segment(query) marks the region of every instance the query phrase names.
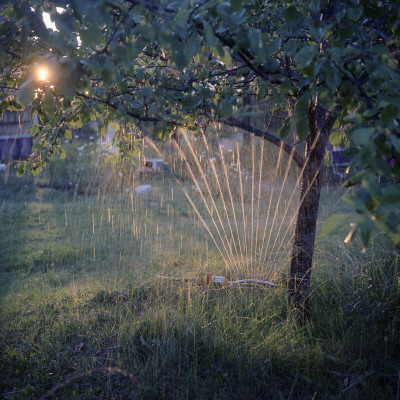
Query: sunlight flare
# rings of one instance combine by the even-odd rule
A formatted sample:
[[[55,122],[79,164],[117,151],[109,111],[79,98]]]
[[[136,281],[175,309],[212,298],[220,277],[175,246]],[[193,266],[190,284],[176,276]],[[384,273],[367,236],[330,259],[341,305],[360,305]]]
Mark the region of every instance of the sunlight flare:
[[[37,69],[37,76],[40,81],[47,81],[49,78],[49,71],[47,67],[42,66]]]

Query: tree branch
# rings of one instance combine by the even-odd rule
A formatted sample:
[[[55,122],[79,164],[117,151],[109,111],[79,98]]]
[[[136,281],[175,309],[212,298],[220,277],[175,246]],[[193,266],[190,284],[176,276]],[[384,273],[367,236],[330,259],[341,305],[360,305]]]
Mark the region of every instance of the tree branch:
[[[5,50],[5,52],[13,57],[18,59],[22,59],[23,58],[19,55],[9,50]]]
[[[93,98],[95,97],[88,96],[81,92],[77,92],[78,96],[87,100],[90,100],[95,102],[104,104],[114,109],[116,111],[118,107],[109,101],[98,98]],[[145,122],[158,122],[162,119],[155,117],[147,117],[127,110],[127,115],[131,116],[131,117],[139,120]]]
[[[103,49],[98,52],[98,54],[103,54],[108,52],[108,49],[111,44],[114,40],[123,22],[124,23],[126,19],[126,17],[121,17],[121,19],[110,36]],[[131,5],[128,9],[128,16],[132,9],[133,9],[134,5]]]
[[[164,122],[173,124],[175,125],[184,126],[186,125],[181,122],[164,118],[156,116],[152,117],[150,117],[137,113],[127,110],[126,111],[127,115],[128,115],[133,118],[143,122]],[[104,104],[116,110],[118,109],[118,107],[109,101],[98,98],[96,98],[88,96],[81,92],[77,92],[78,96],[87,100],[90,100],[95,102]]]
[[[228,120],[223,119],[219,119],[216,121],[228,126],[237,127],[247,131],[253,134],[258,137],[262,138],[275,145],[282,148],[284,152],[288,154],[300,169],[303,167],[305,161],[297,151],[295,148],[286,143],[269,133],[237,119],[233,117]]]
[[[351,82],[355,85],[356,85],[360,93],[364,98],[365,99],[367,104],[367,108],[373,108],[373,104],[372,100],[365,90],[363,86],[358,80],[354,78],[349,74],[339,65],[333,60],[329,57],[328,57],[335,65],[343,75],[345,80],[346,79]]]
[[[284,152],[288,154],[300,169],[304,166],[304,160],[294,147],[289,145],[266,131],[264,131],[233,117],[228,120],[223,119],[219,119],[216,121],[228,126],[237,127],[247,131],[258,137],[262,138],[275,145],[282,148]],[[127,115],[140,121],[147,122],[166,122],[181,126],[185,126],[184,123],[177,121],[172,121],[165,118],[154,116],[156,117],[149,117],[127,110]],[[82,98],[104,104],[116,110],[119,107],[106,100],[90,97],[79,91],[77,95]]]

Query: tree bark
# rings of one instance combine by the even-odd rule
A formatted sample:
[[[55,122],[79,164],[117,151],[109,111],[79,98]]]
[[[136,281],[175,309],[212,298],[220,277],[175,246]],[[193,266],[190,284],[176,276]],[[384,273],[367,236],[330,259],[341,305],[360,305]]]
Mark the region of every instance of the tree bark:
[[[308,317],[308,302],[310,294],[310,282],[319,203],[322,179],[322,175],[321,170],[323,166],[326,148],[331,130],[335,120],[328,112],[311,106],[308,115],[308,121],[310,132],[306,140],[305,163],[301,173],[301,185],[300,202],[296,224],[292,251],[290,271],[288,286],[289,301],[293,303],[295,314],[301,321],[305,321]]]

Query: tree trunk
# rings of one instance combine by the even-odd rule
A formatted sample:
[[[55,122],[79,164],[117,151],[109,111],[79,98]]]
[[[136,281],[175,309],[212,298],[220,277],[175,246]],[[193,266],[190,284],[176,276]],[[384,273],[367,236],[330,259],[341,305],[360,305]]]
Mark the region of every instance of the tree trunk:
[[[308,120],[310,131],[306,141],[305,165],[302,171],[300,204],[298,212],[292,251],[289,281],[288,283],[289,295],[289,299],[293,304],[296,315],[302,321],[308,318],[308,301],[310,293],[310,282],[319,203],[322,179],[322,175],[321,170],[323,166],[326,148],[330,132],[335,120],[329,113],[313,107],[309,109]]]

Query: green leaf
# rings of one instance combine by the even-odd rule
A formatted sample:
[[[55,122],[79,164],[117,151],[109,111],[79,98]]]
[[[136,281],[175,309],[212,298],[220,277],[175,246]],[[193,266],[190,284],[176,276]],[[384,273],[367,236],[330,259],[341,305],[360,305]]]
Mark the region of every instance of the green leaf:
[[[329,31],[331,27],[332,26],[328,24],[324,25],[320,25],[318,24],[317,26],[313,27],[310,28],[310,32],[314,39],[315,39],[320,42],[321,41],[325,38],[324,37],[328,36],[327,34]]]
[[[72,138],[72,134],[70,130],[66,129],[64,132],[64,135],[66,139],[71,140]]]
[[[263,65],[266,70],[270,72],[274,72],[278,69],[279,65],[278,61],[274,58],[269,58],[263,62]]]
[[[373,230],[371,229],[366,230],[362,229],[360,229],[360,233],[361,241],[365,248],[370,244],[372,238],[372,234]]]
[[[116,77],[115,69],[112,63],[107,59],[104,63],[102,69],[102,76],[104,83],[109,84],[114,83],[116,78]]]
[[[183,107],[189,112],[196,109],[201,103],[202,99],[201,98],[197,96],[193,96],[189,94],[183,98],[182,103]]]
[[[22,177],[24,175],[26,168],[27,167],[23,164],[20,164],[17,169],[16,175],[18,176],[16,177]]]
[[[365,175],[365,173],[364,171],[360,171],[351,176],[343,185],[345,187],[350,187],[355,185],[361,182]]]
[[[203,24],[205,37],[208,44],[212,47],[214,47],[218,42],[217,38],[216,38],[210,25],[207,21],[204,21]]]
[[[262,37],[261,32],[259,29],[253,28],[249,28],[247,35],[248,38],[252,49],[258,56],[262,55]]]
[[[149,23],[147,23],[143,25],[141,30],[142,38],[146,41],[151,42],[153,39],[154,41],[155,33],[155,28]]]
[[[398,108],[393,104],[388,104],[383,110],[381,114],[381,118],[384,125],[388,125],[397,117],[398,113]]]
[[[148,97],[152,95],[153,93],[153,88],[150,86],[145,86],[137,93],[137,97],[140,98]]]
[[[54,21],[58,29],[62,31],[64,35],[70,35],[72,32],[74,27],[74,23],[73,18],[68,14],[70,13],[65,12],[61,14],[57,12],[51,15],[52,20]]]
[[[354,217],[352,214],[334,214],[327,219],[323,225],[322,234],[326,235],[337,234],[341,229],[348,228],[351,221]]]
[[[32,81],[32,79],[29,79],[20,87],[16,93],[16,99],[19,103],[23,105],[27,105],[31,103],[33,101],[34,95],[34,87]]]
[[[47,119],[52,122],[54,121],[56,117],[55,114],[55,110],[54,99],[52,91],[49,87],[45,89],[44,108],[44,112]]]
[[[379,113],[379,109],[375,108],[369,108],[363,112],[362,116],[366,118],[370,118],[378,114]]]
[[[398,232],[390,232],[389,235],[395,244],[399,244],[400,242],[400,225],[398,228]],[[400,35],[400,29],[398,34]]]
[[[391,104],[387,101],[388,100],[383,99],[379,101],[378,106],[381,109],[383,109],[389,105]]]
[[[255,89],[255,90],[257,94],[257,101],[261,101],[261,100],[265,99],[266,96],[268,92],[268,86],[264,83],[266,82],[262,81],[261,82]]]
[[[191,60],[200,50],[201,44],[200,39],[196,32],[194,32],[189,38],[185,44],[184,47],[183,51],[187,60]]]
[[[296,124],[297,134],[300,140],[305,140],[309,132],[309,127],[306,119],[297,119]]]
[[[353,208],[359,213],[362,214],[366,212],[367,210],[363,201],[355,196],[349,195],[345,195],[344,197],[343,195],[343,200]]]
[[[391,143],[394,147],[396,151],[400,154],[400,139],[398,138],[393,134],[392,134],[388,136],[388,137]]]
[[[335,146],[339,146],[341,144],[342,140],[342,136],[343,136],[342,132],[338,130],[339,131],[335,131],[332,133],[331,134],[329,138],[330,143]]]
[[[29,130],[31,135],[33,136],[37,134],[39,130],[39,126],[36,124],[34,125],[32,125]]]
[[[173,55],[172,59],[175,63],[178,68],[178,69],[182,71],[186,66],[188,64],[189,60],[186,59],[183,47],[179,47],[173,51]]]
[[[159,125],[155,125],[153,129],[153,134],[159,139],[164,141],[165,140],[169,137],[174,128],[172,125],[166,124],[157,124]]]
[[[12,19],[13,18],[15,17],[16,11],[14,7],[10,7],[8,8],[7,8],[3,11],[6,16]]]
[[[319,12],[321,8],[320,4],[320,0],[311,0],[309,3],[309,7],[310,11],[315,12]]]
[[[75,123],[76,128],[80,129],[81,127],[82,129],[83,123],[81,118],[80,118],[78,118]]]
[[[286,22],[289,27],[293,27],[300,19],[300,15],[297,9],[293,4],[286,9],[284,13],[284,17]]]
[[[60,155],[60,159],[64,159],[66,158],[66,154],[65,150],[61,147],[59,149]]]
[[[187,125],[187,129],[192,132],[197,132],[197,128],[194,124],[190,123]]]
[[[102,33],[100,28],[98,24],[92,23],[85,28],[87,29],[82,29],[80,32],[80,36],[83,43],[89,46],[95,46],[95,44],[99,37],[101,37]]]
[[[178,27],[186,30],[187,26],[188,16],[189,18],[190,11],[186,9],[180,9],[176,15],[174,19],[175,22],[177,26]]]
[[[6,104],[6,109],[10,111],[23,111],[25,107],[17,102],[18,101],[11,100],[7,103]]]
[[[37,176],[39,173],[41,169],[40,167],[34,167],[36,168],[32,168],[31,171],[31,172],[33,176]]]
[[[240,11],[243,7],[243,0],[231,0],[231,8],[235,11]]]
[[[339,71],[335,68],[331,68],[329,72],[326,76],[326,82],[328,86],[331,90],[336,90],[339,86],[341,82],[341,77]]]
[[[381,202],[378,206],[379,211],[383,213],[388,211],[395,210],[399,208],[400,200],[400,188],[398,184],[394,185],[389,185],[385,190],[382,197],[380,198]]]
[[[360,8],[352,7],[347,10],[347,18],[351,20],[352,21],[357,22],[361,17],[363,13],[362,9]]]
[[[114,123],[110,123],[109,127],[112,129],[118,130],[120,128],[120,124],[116,122],[112,122]]]
[[[357,216],[356,222],[360,233],[361,241],[364,246],[364,248],[368,247],[369,244],[372,237],[372,233],[374,228],[374,222],[372,221],[370,216],[364,215],[359,215],[361,216]]]
[[[304,45],[296,54],[294,58],[294,60],[297,65],[300,69],[303,69],[310,66],[313,61],[314,58],[318,53],[316,46],[310,45]]]
[[[126,47],[127,56],[130,61],[132,61],[141,53],[144,48],[146,43],[145,42],[142,38],[137,39],[132,45]]]
[[[340,121],[338,118],[333,125],[332,128],[333,129],[337,129],[340,125]]]
[[[395,35],[399,36],[400,34],[400,12],[398,12],[392,14],[388,21],[388,27]]]
[[[262,39],[264,40],[263,47],[264,57],[264,61],[266,61],[272,57],[275,52],[279,49],[282,43],[282,38],[273,38],[272,40],[265,42],[265,37]]]
[[[370,143],[366,143],[368,144],[363,145],[359,153],[358,154],[357,161],[357,165],[359,169],[363,169],[369,167],[373,158],[375,155],[374,146]]]
[[[227,50],[221,46],[217,46],[217,50],[220,58],[222,62],[223,61],[226,66],[230,65],[232,62],[231,56]]]
[[[309,129],[307,121],[308,109],[308,104],[309,100],[308,93],[304,93],[299,99],[296,105],[296,127],[298,136],[300,140],[304,140],[307,136],[309,132]]]
[[[372,135],[375,131],[375,128],[370,127],[372,128],[360,128],[353,130],[350,134],[350,136],[355,145],[361,145],[359,146],[365,145],[369,142]]]
[[[295,110],[297,119],[301,119],[305,120],[307,119],[309,104],[309,98],[308,93],[306,93],[301,96],[297,102]]]
[[[383,158],[375,157],[372,160],[372,165],[375,170],[380,176],[384,176],[389,177],[391,176],[391,170],[390,166]]]
[[[230,103],[229,99],[224,99],[219,103],[218,108],[220,112],[221,117],[225,119],[227,119],[231,117],[233,112],[232,108],[232,104]]]

